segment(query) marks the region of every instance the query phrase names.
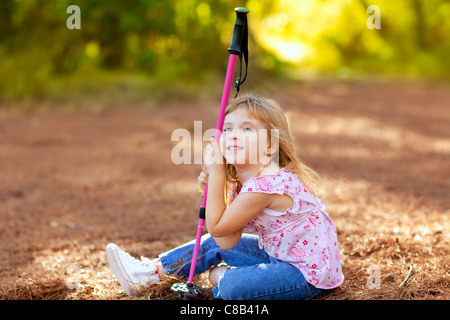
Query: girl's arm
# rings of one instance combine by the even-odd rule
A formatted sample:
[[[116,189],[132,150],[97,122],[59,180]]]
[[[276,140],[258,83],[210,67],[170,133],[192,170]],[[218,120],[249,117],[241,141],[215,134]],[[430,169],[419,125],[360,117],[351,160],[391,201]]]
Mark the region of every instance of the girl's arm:
[[[242,193],[237,196],[230,205],[226,208],[224,203],[223,186],[213,180],[214,174],[210,173],[208,188],[208,195],[206,207],[206,222],[209,233],[214,237],[223,237],[234,233],[242,229],[244,225],[257,215],[262,210],[270,205],[274,195],[259,193]]]
[[[214,237],[214,238],[216,242],[222,249],[227,250],[233,248],[239,241],[241,237],[243,232],[243,228],[239,230],[226,236],[220,237]]]
[[[229,236],[229,240],[237,243],[236,238],[241,235],[243,226],[255,216],[263,209],[269,206],[273,198],[271,195],[260,193],[247,193],[239,194],[227,208],[225,204],[224,194],[225,176],[225,167],[224,160],[217,142],[212,140],[212,144],[205,150],[205,157],[204,162],[209,175],[208,180],[208,191],[206,207],[206,223],[209,233],[215,238]]]
[[[241,229],[228,235],[220,237],[214,237],[214,238],[216,242],[222,249],[227,250],[233,248],[239,241],[243,232],[243,229]],[[204,166],[198,178],[199,185],[201,190],[205,190],[205,186],[208,182],[208,180],[209,176],[207,170]]]

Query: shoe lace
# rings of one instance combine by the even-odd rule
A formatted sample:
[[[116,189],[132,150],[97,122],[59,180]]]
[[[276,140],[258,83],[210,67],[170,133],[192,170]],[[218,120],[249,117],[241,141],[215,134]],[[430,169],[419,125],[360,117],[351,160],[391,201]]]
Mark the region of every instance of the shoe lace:
[[[125,253],[125,257],[126,256],[128,261],[137,266],[142,267],[147,267],[153,269],[153,264],[152,260],[142,256],[141,255],[140,260],[135,258],[128,253]]]

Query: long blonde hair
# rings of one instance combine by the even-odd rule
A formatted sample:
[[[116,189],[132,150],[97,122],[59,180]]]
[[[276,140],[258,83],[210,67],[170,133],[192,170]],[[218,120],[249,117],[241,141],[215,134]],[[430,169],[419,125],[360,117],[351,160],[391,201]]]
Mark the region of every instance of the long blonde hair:
[[[290,131],[288,122],[281,107],[273,100],[249,94],[246,94],[232,100],[228,103],[225,113],[225,116],[240,108],[245,108],[249,115],[255,119],[261,121],[266,125],[267,135],[270,143],[272,139],[272,134],[279,133],[277,138],[279,144],[278,151],[272,155],[272,160],[278,162],[279,166],[289,170],[296,174],[302,183],[310,192],[316,196],[321,195],[320,180],[318,174],[300,161],[296,154],[294,139]],[[243,184],[239,181],[235,167],[231,164],[227,163],[226,168],[227,192],[232,185],[235,192],[239,192]]]

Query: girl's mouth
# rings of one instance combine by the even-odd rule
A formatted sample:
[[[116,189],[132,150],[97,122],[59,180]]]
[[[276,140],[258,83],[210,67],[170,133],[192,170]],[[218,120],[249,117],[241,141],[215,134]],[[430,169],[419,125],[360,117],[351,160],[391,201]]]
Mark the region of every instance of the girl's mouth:
[[[243,149],[244,148],[234,145],[230,146],[229,145],[226,149],[229,151],[238,151]]]

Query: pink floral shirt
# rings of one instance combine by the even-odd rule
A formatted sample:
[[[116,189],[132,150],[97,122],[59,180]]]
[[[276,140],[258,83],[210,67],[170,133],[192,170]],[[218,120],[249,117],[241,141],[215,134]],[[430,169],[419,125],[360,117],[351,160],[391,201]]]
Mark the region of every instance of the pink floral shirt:
[[[342,273],[336,229],[333,222],[327,213],[324,203],[310,193],[302,184],[297,175],[287,169],[281,169],[277,174],[254,177],[244,183],[240,192],[253,192],[271,194],[285,194],[290,196],[294,201],[293,207],[288,209],[284,212],[275,211],[268,208],[264,209],[245,225],[245,232],[259,234],[259,246],[264,249],[266,253],[275,258],[292,264],[300,270],[307,281],[318,288],[329,289],[339,286],[345,280]],[[237,196],[235,192],[229,196],[231,201]]]

